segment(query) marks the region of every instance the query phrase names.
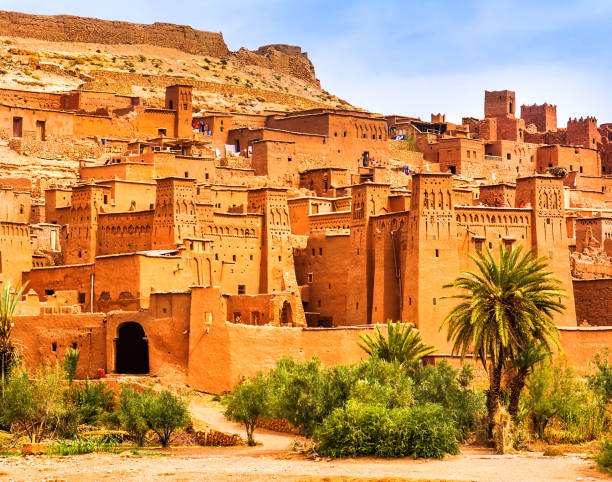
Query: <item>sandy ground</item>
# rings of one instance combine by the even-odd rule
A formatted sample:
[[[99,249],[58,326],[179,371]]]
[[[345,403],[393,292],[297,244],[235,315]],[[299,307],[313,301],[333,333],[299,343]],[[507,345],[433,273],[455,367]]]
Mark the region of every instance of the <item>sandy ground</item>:
[[[293,439],[291,435],[258,430],[255,439],[262,444],[256,447],[219,448],[199,447],[177,448],[165,451],[139,451],[139,455],[128,452],[121,454],[92,454],[68,457],[30,456],[12,456],[0,458],[0,480],[56,480],[79,481],[110,480],[199,480],[216,481],[239,480],[324,480],[334,481],[362,479],[368,480],[411,479],[455,480],[612,480],[597,470],[593,461],[581,453],[555,457],[545,457],[538,453],[499,456],[486,449],[462,447],[462,454],[441,460],[417,460],[407,459],[385,460],[365,458],[361,459],[312,461],[288,456],[288,449]],[[225,420],[219,407],[201,399],[192,401],[190,406],[195,426],[206,424],[223,431],[244,434],[242,426]]]
[[[326,461],[288,460],[281,455],[262,455],[250,449],[175,449],[168,455],[125,455],[93,454],[69,457],[9,457],[0,459],[0,480],[59,480],[78,481],[109,480],[158,480],[162,479],[223,481],[229,480],[318,480],[325,478],[344,480],[348,478],[393,479],[476,480],[608,480],[605,475],[596,470],[592,462],[579,455],[569,455],[558,457],[545,457],[533,454],[497,456],[481,451],[466,451],[461,455],[441,461],[387,460],[367,459]]]

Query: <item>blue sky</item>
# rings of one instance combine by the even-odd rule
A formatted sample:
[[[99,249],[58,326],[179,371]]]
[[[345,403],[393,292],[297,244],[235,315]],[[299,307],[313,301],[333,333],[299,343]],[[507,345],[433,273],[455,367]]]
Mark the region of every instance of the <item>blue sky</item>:
[[[190,25],[198,29],[222,32],[230,49],[236,50],[242,46],[253,49],[268,43],[285,43],[299,45],[308,52],[324,88],[356,105],[378,112],[417,115],[427,119],[431,112],[446,112],[448,120],[460,121],[461,116],[482,117],[484,90],[510,89],[516,91],[518,105],[547,102],[557,104],[559,126],[564,126],[568,117],[595,115],[600,123],[612,121],[612,0],[554,1],[457,0],[439,1],[388,0],[383,2],[358,0],[352,1],[237,0],[215,1],[105,0],[97,3],[78,0],[0,0],[0,8],[39,14],[68,14],[147,23],[159,21]]]

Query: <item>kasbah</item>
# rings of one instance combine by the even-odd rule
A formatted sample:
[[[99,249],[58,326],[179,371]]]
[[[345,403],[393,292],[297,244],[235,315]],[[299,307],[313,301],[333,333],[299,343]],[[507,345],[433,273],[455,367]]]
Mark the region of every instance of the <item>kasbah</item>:
[[[149,105],[144,97],[83,88],[55,92],[23,89],[0,89],[0,136],[6,148],[19,153],[69,157],[77,163],[75,180],[58,184],[41,177],[3,176],[0,182],[0,283],[29,283],[15,316],[14,339],[23,349],[26,367],[34,368],[46,360],[60,360],[68,347],[80,349],[79,378],[126,373],[151,374],[215,394],[229,390],[237,381],[270,367],[285,354],[301,361],[316,356],[326,365],[356,362],[364,356],[356,341],[376,324],[396,319],[415,324],[425,341],[438,349],[426,361],[460,363],[440,325],[454,303],[442,286],[473,265],[469,253],[519,244],[549,258],[550,268],[567,292],[565,313],[555,316],[562,348],[571,363],[584,367],[596,352],[612,344],[612,176],[612,124],[598,124],[593,116],[570,120],[559,128],[555,104],[518,106],[514,91],[485,91],[483,118],[464,117],[459,124],[446,121],[445,114],[432,114],[429,120],[399,115],[382,116],[353,108],[312,105],[308,108],[257,113],[194,109],[194,96],[205,87],[189,77],[173,83],[166,81],[163,105]],[[305,57],[280,45],[278,55]],[[208,48],[226,48],[209,39]]]

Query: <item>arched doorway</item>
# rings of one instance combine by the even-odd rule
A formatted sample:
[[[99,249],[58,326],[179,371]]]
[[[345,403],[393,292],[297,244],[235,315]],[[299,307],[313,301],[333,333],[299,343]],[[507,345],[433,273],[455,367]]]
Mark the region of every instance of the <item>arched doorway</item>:
[[[118,329],[118,336],[115,340],[115,373],[136,374],[145,374],[149,372],[149,363],[148,342],[141,324],[134,322],[127,322],[120,325]]]
[[[288,324],[292,322],[292,311],[290,303],[286,300],[283,304],[281,312],[281,324],[286,325],[284,324]]]

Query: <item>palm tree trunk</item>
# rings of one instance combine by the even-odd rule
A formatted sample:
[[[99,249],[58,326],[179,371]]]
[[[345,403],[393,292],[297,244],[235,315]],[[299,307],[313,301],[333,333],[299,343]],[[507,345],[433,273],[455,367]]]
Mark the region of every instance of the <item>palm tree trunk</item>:
[[[501,380],[503,363],[501,361],[494,365],[492,363],[490,378],[490,385],[487,394],[487,404],[489,427],[489,432],[491,435],[494,422],[495,414],[496,414],[500,397],[501,389]]]
[[[521,393],[525,385],[527,373],[519,370],[516,374],[512,379],[511,383],[511,387],[509,402],[508,412],[514,422],[517,415],[519,402]]]

